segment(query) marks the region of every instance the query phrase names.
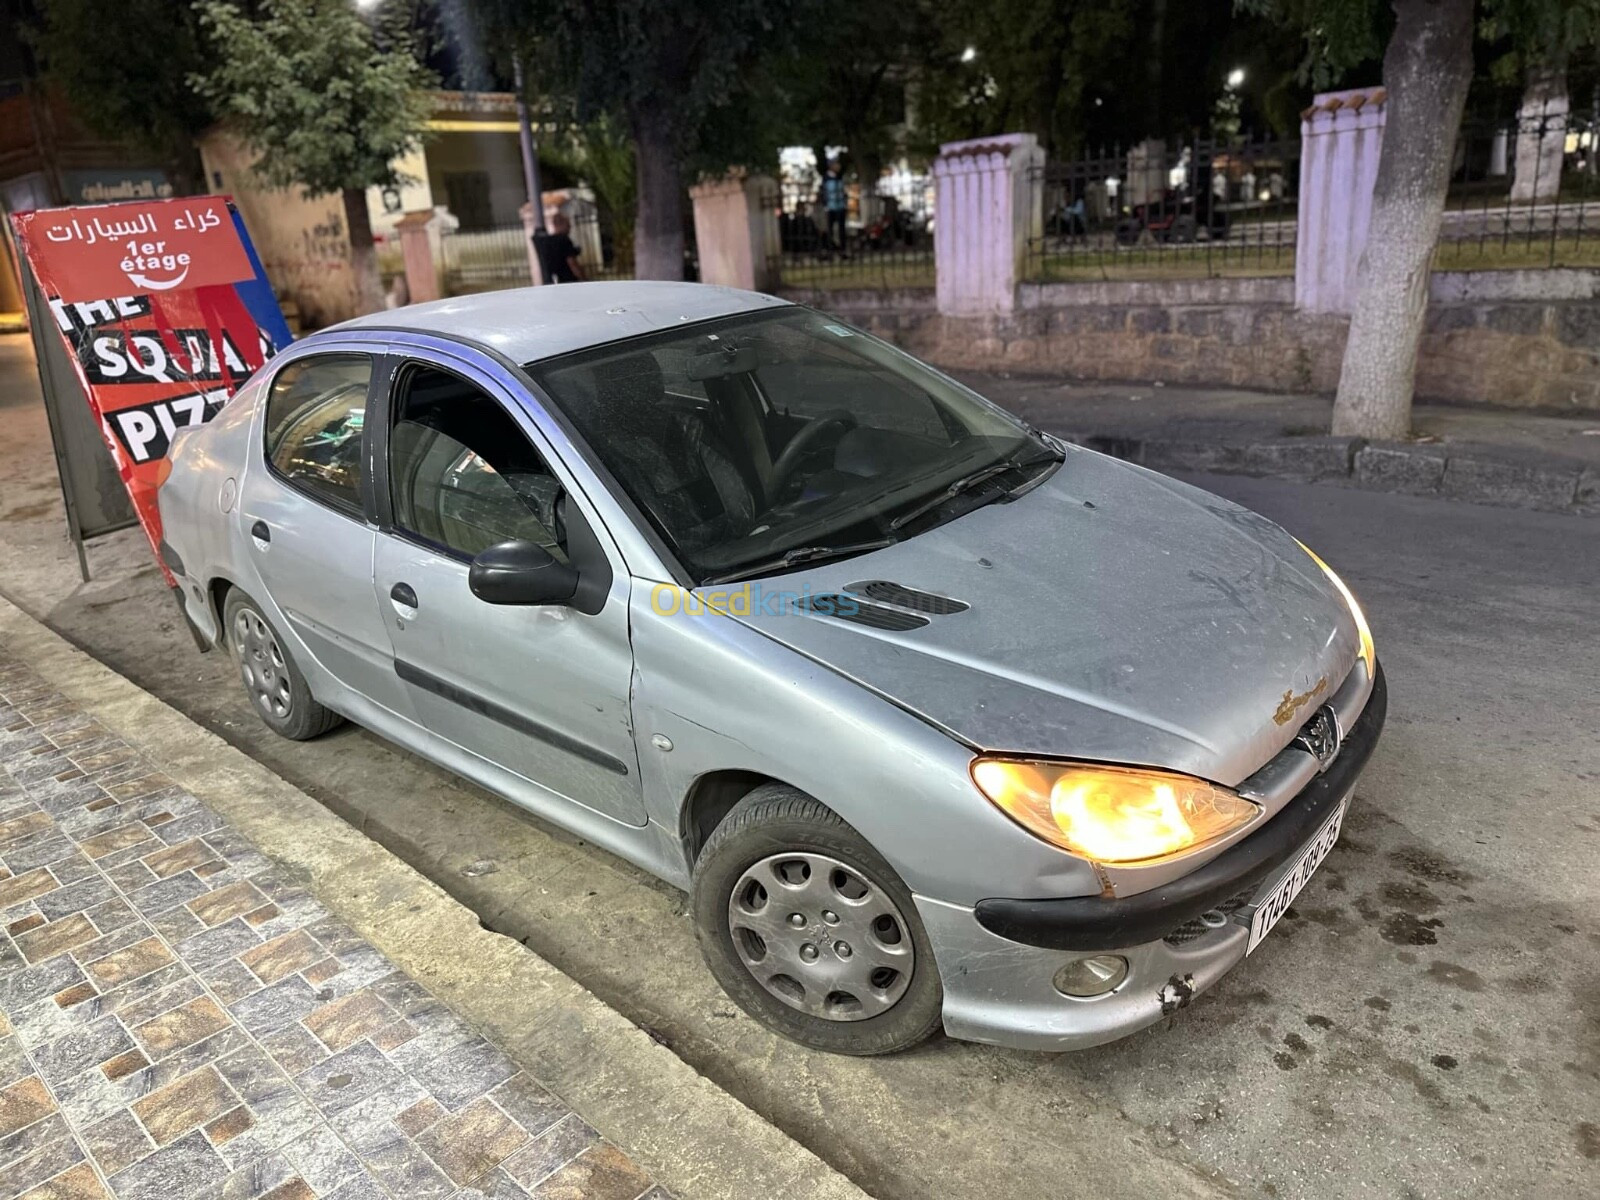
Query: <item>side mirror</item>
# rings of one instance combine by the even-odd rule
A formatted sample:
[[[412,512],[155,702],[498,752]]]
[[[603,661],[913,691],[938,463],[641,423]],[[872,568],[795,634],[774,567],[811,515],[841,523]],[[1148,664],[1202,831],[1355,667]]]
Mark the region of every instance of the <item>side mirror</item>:
[[[473,594],[487,603],[501,605],[557,605],[569,603],[574,597],[579,583],[579,572],[569,565],[557,562],[543,546],[527,541],[509,541],[487,548],[472,561],[469,571],[469,587]]]

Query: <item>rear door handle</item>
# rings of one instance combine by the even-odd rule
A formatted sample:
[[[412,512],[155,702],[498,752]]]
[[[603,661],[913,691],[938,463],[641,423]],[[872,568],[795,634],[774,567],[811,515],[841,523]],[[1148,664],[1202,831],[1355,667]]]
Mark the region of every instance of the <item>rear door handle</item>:
[[[403,618],[408,618],[414,617],[418,608],[418,598],[416,592],[410,585],[403,582],[398,582],[391,587],[390,597],[398,614]]]
[[[271,532],[269,526],[262,520],[257,519],[251,526],[251,536],[259,542],[264,543],[270,543],[271,539]]]

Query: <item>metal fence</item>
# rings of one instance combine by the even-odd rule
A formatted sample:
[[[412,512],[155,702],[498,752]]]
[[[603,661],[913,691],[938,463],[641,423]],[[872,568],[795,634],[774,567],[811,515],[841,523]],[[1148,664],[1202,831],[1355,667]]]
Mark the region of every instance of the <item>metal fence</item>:
[[[870,188],[854,182],[846,185],[847,209],[841,214],[830,215],[822,200],[820,184],[812,179],[786,180],[771,196],[777,207],[779,273],[784,287],[853,288],[932,287],[934,283],[933,232],[934,211],[933,182],[930,176],[903,174],[881,178]]]
[[[1034,206],[1023,277],[1035,282],[1289,274],[1293,271],[1296,238],[1300,140],[1248,137],[1193,140],[1181,143],[1150,139],[1124,150],[1120,145],[1080,159],[1047,163],[1030,175]]]
[[[484,230],[447,232],[440,237],[440,284],[446,296],[524,286],[531,282],[527,238],[521,223],[513,226]]]
[[[528,237],[521,223],[487,230],[449,232],[440,236],[440,285],[447,296],[525,286],[531,283]],[[616,237],[611,224],[592,208],[575,216],[569,235],[579,250],[579,261],[587,280],[632,279],[633,273],[631,236]]]
[[[1558,112],[1527,115],[1508,125],[1467,127],[1457,142],[1451,182],[1434,261],[1435,269],[1529,268],[1600,265],[1600,169],[1594,123]]]

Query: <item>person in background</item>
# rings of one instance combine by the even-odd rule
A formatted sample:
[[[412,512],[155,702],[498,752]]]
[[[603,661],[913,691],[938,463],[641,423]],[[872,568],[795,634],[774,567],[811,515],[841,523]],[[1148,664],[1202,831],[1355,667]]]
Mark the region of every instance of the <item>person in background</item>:
[[[823,204],[826,214],[829,241],[841,252],[846,249],[846,218],[848,206],[847,192],[838,160],[830,160],[821,187]]]
[[[562,283],[583,281],[584,275],[579,249],[570,237],[570,221],[564,212],[556,211],[550,215],[547,230],[534,233],[534,241],[545,283]]]

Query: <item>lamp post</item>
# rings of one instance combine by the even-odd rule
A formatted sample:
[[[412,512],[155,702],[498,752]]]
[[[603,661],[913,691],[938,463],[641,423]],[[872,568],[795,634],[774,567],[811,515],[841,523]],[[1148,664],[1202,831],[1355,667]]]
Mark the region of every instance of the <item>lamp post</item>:
[[[541,230],[545,227],[542,204],[542,191],[536,147],[528,110],[521,59],[519,55],[514,62],[514,82],[524,180],[529,203],[534,206],[536,215],[536,228]]]
[[[528,111],[521,58],[519,53],[513,61],[514,84],[525,189],[533,214],[533,238],[536,250],[546,231],[537,151]],[[535,252],[534,265],[539,277],[535,282],[543,282],[544,269],[542,259]]]

